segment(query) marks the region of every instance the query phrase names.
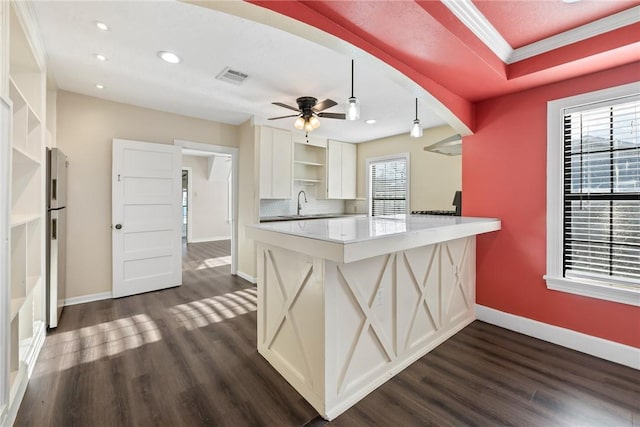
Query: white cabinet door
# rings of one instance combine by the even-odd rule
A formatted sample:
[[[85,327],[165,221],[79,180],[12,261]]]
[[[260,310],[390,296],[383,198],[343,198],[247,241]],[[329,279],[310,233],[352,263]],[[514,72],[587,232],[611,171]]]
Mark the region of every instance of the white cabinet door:
[[[352,144],[329,140],[328,142],[327,163],[327,197],[330,199],[351,199],[355,198],[356,190],[356,146]]]
[[[341,190],[343,199],[355,199],[356,195],[356,144],[344,143],[342,145],[342,161],[341,165],[342,177]]]
[[[113,139],[112,215],[113,297],[121,297],[181,285],[182,280],[181,259],[181,152],[179,146],[125,140]]]
[[[260,178],[260,199],[292,199],[292,175],[293,163],[292,154],[293,150],[292,145],[292,140],[290,132],[284,130],[262,127],[260,130],[260,139],[259,160],[260,170],[259,174]]]
[[[292,170],[293,166],[292,151],[292,140],[290,132],[277,129],[273,129],[272,173],[272,198],[279,199],[292,199]]]
[[[327,192],[328,190],[327,198],[332,199],[338,199],[342,197],[342,142],[328,140],[327,161]]]
[[[262,127],[260,131],[259,163],[260,167],[259,176],[260,176],[259,187],[260,199],[271,198],[272,194],[272,183],[273,167],[272,163],[273,151],[273,129]]]

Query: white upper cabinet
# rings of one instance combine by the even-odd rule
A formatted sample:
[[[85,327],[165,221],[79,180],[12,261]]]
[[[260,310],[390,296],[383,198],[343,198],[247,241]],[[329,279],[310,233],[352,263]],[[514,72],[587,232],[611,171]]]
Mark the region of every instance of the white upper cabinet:
[[[327,154],[327,198],[332,199],[356,199],[356,145],[337,141],[329,140]]]
[[[265,127],[260,127],[259,153],[260,199],[292,199],[292,166],[293,162],[292,155],[293,150],[291,133],[287,131]]]

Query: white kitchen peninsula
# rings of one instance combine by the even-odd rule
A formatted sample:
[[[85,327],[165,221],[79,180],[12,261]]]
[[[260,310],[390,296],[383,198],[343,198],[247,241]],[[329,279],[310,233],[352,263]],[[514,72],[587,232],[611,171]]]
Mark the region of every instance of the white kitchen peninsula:
[[[372,217],[353,217],[265,223],[248,227],[246,234],[257,242],[258,272],[258,351],[325,419],[333,419],[397,373],[475,320],[475,238],[477,234],[499,230],[502,225],[498,219],[457,217],[420,216]]]

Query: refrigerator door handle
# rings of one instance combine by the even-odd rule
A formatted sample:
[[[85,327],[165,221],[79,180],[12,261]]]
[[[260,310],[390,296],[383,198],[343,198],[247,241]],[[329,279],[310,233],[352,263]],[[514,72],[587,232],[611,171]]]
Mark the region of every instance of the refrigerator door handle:
[[[52,220],[51,229],[51,239],[53,240],[57,240],[57,219],[53,218]]]
[[[52,179],[51,192],[51,199],[53,200],[57,200],[57,179],[55,178]]]

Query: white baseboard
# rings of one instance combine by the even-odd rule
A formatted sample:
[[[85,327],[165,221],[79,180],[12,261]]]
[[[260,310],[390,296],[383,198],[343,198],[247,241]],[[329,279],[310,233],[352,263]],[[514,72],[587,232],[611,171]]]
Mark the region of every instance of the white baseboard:
[[[482,321],[549,342],[579,351],[600,358],[631,367],[640,370],[640,348],[637,348],[552,325],[504,312],[481,305],[476,305],[476,311],[477,319]]]
[[[232,238],[229,236],[213,236],[215,237],[210,237],[192,238],[192,239],[187,242],[189,243],[199,243],[213,241],[229,240]]]
[[[103,293],[98,293],[79,296],[65,299],[64,304],[66,306],[81,304],[91,302],[108,299],[113,299],[112,292],[101,292]]]
[[[237,274],[240,277],[248,281],[253,284],[255,284],[257,283],[257,279],[254,277],[242,272],[238,271]]]

